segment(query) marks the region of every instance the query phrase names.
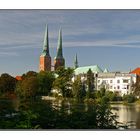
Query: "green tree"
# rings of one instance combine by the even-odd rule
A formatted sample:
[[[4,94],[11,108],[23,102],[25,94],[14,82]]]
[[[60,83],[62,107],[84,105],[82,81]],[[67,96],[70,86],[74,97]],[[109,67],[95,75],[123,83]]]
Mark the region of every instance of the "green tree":
[[[90,68],[87,73],[87,82],[86,80],[87,84],[87,98],[91,98],[90,97],[94,90],[94,76]]]
[[[123,97],[123,101],[127,102],[128,103],[132,103],[136,101],[136,97],[132,94],[128,94],[130,95],[124,95]]]
[[[96,117],[97,121],[97,128],[104,129],[114,129],[118,127],[117,124],[116,118],[118,117],[111,112],[111,108],[108,102],[108,98],[105,96],[103,97],[99,100],[98,99],[97,109],[97,113],[96,111],[97,115],[97,119]]]
[[[55,80],[53,84],[53,87],[59,90],[61,90],[62,94],[63,97],[67,97],[71,96],[72,83],[71,79],[73,74],[73,69],[69,68],[65,69],[64,67],[59,67],[56,72],[57,75],[58,73],[58,76]]]
[[[84,98],[86,95],[85,85],[82,83],[80,77],[77,77],[72,85],[72,89],[73,97],[77,99],[78,100],[84,99]]]
[[[47,72],[43,71],[41,71],[37,76],[39,86],[38,91],[39,94],[42,95],[49,95],[54,81],[55,79],[54,74],[52,72],[48,72],[47,70]]]

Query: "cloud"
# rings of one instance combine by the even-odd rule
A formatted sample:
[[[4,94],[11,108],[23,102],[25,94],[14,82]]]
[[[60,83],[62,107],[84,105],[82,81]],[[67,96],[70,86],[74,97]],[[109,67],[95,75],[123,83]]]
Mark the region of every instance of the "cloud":
[[[19,54],[15,52],[0,52],[0,57],[15,56],[19,56]]]
[[[43,42],[45,28],[45,24],[48,23],[49,27],[49,31],[50,45],[52,48],[57,46],[58,34],[59,27],[62,26],[63,34],[63,46],[66,47],[88,47],[86,46],[95,47],[99,46],[106,47],[132,47],[139,48],[139,44],[140,32],[139,28],[140,20],[139,16],[140,12],[136,11],[108,10],[54,10],[5,10],[0,12],[0,50],[14,50],[15,54],[20,49],[28,49],[39,48],[42,46]]]

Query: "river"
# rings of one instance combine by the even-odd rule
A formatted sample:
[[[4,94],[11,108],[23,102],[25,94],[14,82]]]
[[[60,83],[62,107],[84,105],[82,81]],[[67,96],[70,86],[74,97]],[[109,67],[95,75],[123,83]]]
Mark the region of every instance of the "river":
[[[125,124],[129,126],[128,128],[131,129],[140,129],[140,103],[139,105],[137,104],[126,105],[120,104],[111,104],[112,109],[112,113],[117,115],[118,116],[117,121],[121,123],[123,123],[123,125]],[[11,106],[7,100],[1,100],[0,103],[1,103],[0,105],[0,106],[2,106],[1,104],[3,104],[3,102],[7,103],[4,105],[8,106],[9,109],[9,105]],[[17,111],[18,106],[16,105],[19,104],[15,99],[14,103],[14,107]],[[61,106],[61,100],[59,100],[58,99],[57,106]],[[66,103],[68,103],[68,107],[72,106],[71,105],[69,101]],[[53,105],[54,105],[57,103],[53,101]]]
[[[140,129],[140,105],[133,105],[135,104],[131,105],[116,104],[112,104],[111,107],[113,107],[112,112],[113,114],[117,114],[118,118],[117,117],[117,121],[122,123],[125,124],[129,125],[129,127],[127,128],[132,129]]]

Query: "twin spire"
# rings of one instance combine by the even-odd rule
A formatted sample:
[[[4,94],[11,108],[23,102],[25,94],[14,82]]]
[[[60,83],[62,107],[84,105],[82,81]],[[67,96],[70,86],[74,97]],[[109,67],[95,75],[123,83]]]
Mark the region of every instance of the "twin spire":
[[[48,27],[46,24],[45,34],[44,36],[43,49],[42,53],[40,57],[40,64],[39,68],[41,72],[41,70],[45,71],[48,70],[46,71],[51,71],[51,67],[52,67],[51,63],[51,59],[49,51],[49,36],[48,31]],[[63,58],[62,43],[62,30],[60,27],[58,39],[57,54],[55,58],[54,59],[54,69],[55,71],[58,67],[62,66],[60,67],[64,67],[65,65],[65,59]],[[75,70],[78,66],[78,62],[77,55],[76,53],[74,64],[74,65]]]
[[[48,25],[46,25],[46,28],[44,38],[43,49],[42,54],[46,56],[50,56],[49,51],[49,40],[48,29]],[[63,58],[62,47],[62,30],[60,27],[59,33],[58,42],[57,53],[56,58]]]
[[[50,56],[49,51],[49,39],[48,30],[48,26],[46,24],[46,28],[44,37],[43,50],[42,54],[46,56]]]
[[[51,71],[51,65],[52,67],[51,63],[51,59],[49,51],[49,38],[48,31],[48,27],[46,24],[45,34],[44,36],[43,49],[42,53],[40,57],[40,72],[41,70],[46,71],[46,70]],[[62,66],[65,66],[65,61],[63,57],[62,48],[62,29],[60,28],[59,32],[58,43],[57,50],[57,54],[54,61],[54,69],[55,71],[58,67]]]
[[[56,58],[63,58],[62,49],[62,29],[60,27],[58,40],[57,54]]]

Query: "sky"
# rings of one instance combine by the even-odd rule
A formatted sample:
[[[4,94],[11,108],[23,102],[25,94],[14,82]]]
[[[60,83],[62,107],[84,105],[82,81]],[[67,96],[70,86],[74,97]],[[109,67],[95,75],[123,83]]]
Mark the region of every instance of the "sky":
[[[99,65],[103,70],[106,68],[110,71],[123,71],[128,72],[140,66],[140,10],[0,10],[0,74],[4,73],[8,73],[14,76],[23,74],[30,70],[39,72],[39,58],[41,54],[43,46],[43,42],[46,23],[48,26],[49,32],[49,36],[50,54],[53,60],[56,55],[56,50],[58,42],[58,34],[60,27],[62,28],[63,46],[63,55],[65,59],[66,63],[66,67],[73,67],[75,54],[77,53],[79,65],[80,66]]]

